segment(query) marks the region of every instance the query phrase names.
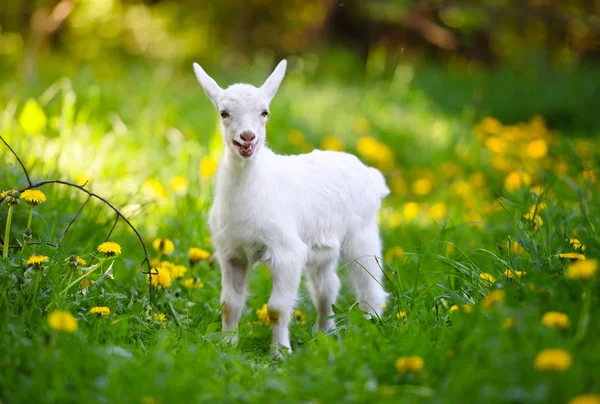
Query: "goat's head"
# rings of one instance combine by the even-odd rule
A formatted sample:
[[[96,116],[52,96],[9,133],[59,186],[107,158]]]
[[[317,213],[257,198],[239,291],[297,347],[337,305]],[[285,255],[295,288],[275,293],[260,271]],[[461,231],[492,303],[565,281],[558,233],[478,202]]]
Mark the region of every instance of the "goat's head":
[[[215,106],[220,115],[220,121],[224,144],[231,152],[235,156],[241,159],[251,159],[265,142],[266,134],[265,128],[269,112],[269,104],[276,93],[284,76],[287,64],[284,59],[278,65],[262,86],[258,88],[248,84],[234,84],[224,90],[196,63],[193,64],[195,74],[206,94]]]

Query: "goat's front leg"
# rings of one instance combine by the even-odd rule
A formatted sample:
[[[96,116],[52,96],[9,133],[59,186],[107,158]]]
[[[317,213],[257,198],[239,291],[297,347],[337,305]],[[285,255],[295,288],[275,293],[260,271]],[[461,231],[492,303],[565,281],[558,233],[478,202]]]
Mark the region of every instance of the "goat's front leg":
[[[268,302],[268,312],[272,333],[272,341],[277,350],[281,345],[291,351],[291,347],[289,335],[289,326],[300,283],[302,271],[306,260],[306,247],[301,248],[292,252],[287,252],[274,255],[272,261],[270,262],[272,271],[272,290],[270,298]]]
[[[226,342],[236,344],[238,339],[236,334],[237,328],[246,299],[247,283],[248,263],[246,259],[230,257],[223,259],[221,263],[222,271],[222,288],[221,295],[222,317],[222,328]]]

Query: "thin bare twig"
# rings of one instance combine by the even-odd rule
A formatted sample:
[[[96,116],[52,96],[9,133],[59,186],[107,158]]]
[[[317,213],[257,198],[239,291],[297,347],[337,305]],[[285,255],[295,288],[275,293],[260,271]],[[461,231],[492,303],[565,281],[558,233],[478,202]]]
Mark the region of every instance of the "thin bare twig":
[[[21,166],[26,178],[29,185],[30,187],[32,184],[32,180],[31,182],[30,177],[23,163],[19,157],[9,144],[6,142],[2,136],[0,136],[0,140],[5,144],[15,157]],[[1,202],[4,198],[1,198],[0,201]]]
[[[105,241],[109,241],[108,240],[111,236],[119,220],[120,216],[118,214],[113,225],[106,238],[105,237]]]
[[[55,244],[47,242],[29,242],[25,245],[29,246],[32,245],[44,245],[55,248],[59,247]],[[11,249],[21,249],[24,247],[21,245],[13,245],[8,247]]]
[[[69,230],[71,226],[78,217],[84,208],[93,196],[89,195],[85,202],[81,205],[79,209],[71,220],[68,224],[60,238],[57,243],[57,245],[60,245]]]

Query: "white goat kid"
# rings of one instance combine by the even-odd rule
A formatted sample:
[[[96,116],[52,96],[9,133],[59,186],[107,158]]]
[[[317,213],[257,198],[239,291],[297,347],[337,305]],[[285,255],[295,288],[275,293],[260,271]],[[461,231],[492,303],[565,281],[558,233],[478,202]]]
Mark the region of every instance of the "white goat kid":
[[[221,295],[223,331],[228,333],[230,342],[237,342],[236,331],[245,302],[248,271],[257,262],[266,262],[272,270],[272,292],[267,305],[274,345],[291,349],[288,329],[303,270],[307,275],[313,300],[318,313],[318,331],[328,331],[334,324],[329,316],[333,315],[332,307],[341,286],[336,273],[339,259],[346,262],[352,284],[360,307],[370,315],[381,314],[387,295],[381,285],[382,271],[376,258],[382,256],[377,216],[382,200],[389,192],[383,176],[377,169],[365,166],[354,156],[347,153],[316,150],[307,154],[288,156],[277,155],[266,146],[265,128],[270,104],[285,74],[286,64],[284,59],[260,88],[245,84],[234,84],[224,90],[194,62],[195,75],[219,113],[225,151],[217,172],[215,198],[210,213],[209,224],[217,258],[222,270],[222,291]]]

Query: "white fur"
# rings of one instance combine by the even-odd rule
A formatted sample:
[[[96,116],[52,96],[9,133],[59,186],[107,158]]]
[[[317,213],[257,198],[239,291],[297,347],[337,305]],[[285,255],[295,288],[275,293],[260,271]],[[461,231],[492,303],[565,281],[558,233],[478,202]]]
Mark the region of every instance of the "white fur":
[[[217,172],[215,198],[210,213],[209,224],[217,258],[222,268],[223,331],[230,332],[230,339],[236,341],[235,333],[245,301],[248,269],[258,262],[266,262],[272,270],[273,286],[268,305],[274,345],[290,348],[288,329],[303,270],[308,277],[312,298],[318,313],[318,330],[326,331],[335,325],[329,317],[341,284],[336,273],[340,260],[347,265],[351,281],[361,308],[368,313],[379,315],[387,295],[381,286],[382,270],[376,258],[382,256],[377,216],[382,200],[389,192],[383,176],[378,170],[366,166],[349,153],[316,150],[308,154],[285,156],[276,154],[265,145],[265,127],[267,119],[260,114],[266,111],[285,74],[286,64],[284,59],[260,89],[247,84],[235,84],[224,90],[195,63],[194,69],[200,84],[219,112],[230,114],[221,120],[224,154]],[[242,145],[240,150],[234,145],[234,141]]]

